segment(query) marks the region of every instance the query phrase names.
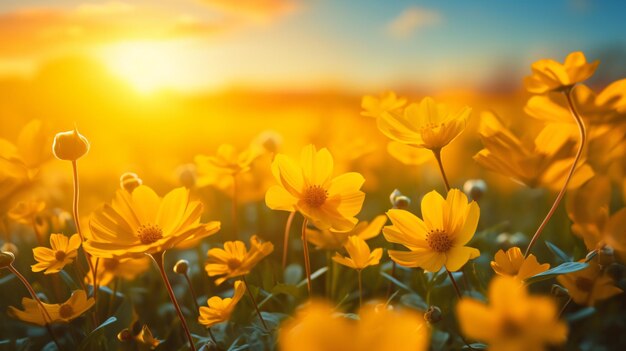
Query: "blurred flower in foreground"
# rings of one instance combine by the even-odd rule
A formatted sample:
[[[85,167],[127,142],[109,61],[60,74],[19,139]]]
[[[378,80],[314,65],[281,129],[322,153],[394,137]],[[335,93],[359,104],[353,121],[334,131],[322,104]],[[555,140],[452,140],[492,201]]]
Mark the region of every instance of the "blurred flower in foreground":
[[[279,331],[278,342],[281,351],[366,351],[370,350],[387,351],[413,351],[428,350],[429,334],[423,318],[417,313],[406,310],[379,308],[372,306],[366,306],[359,311],[360,319],[354,320],[346,318],[335,312],[328,303],[320,301],[312,301],[300,308],[294,319],[289,320],[282,325]]]
[[[267,256],[273,251],[274,247],[271,242],[261,242],[257,236],[253,235],[250,239],[250,250],[248,251],[243,241],[228,241],[224,243],[224,249],[217,248],[213,248],[208,251],[208,260],[205,269],[210,277],[219,276],[223,276],[215,280],[216,285],[220,285],[227,279],[248,274],[260,260]]]
[[[360,115],[377,118],[389,113],[394,114],[399,113],[401,108],[406,104],[406,99],[398,98],[394,91],[389,91],[380,94],[378,97],[369,95],[364,96],[362,99],[361,106],[363,110]]]
[[[51,319],[51,323],[61,322],[62,323],[67,323],[77,318],[92,307],[94,304],[94,297],[87,299],[86,291],[78,290],[73,292],[70,298],[65,302],[61,304],[53,304],[41,303]],[[45,326],[49,322],[45,320],[38,302],[29,298],[23,298],[22,303],[24,310],[20,310],[12,306],[9,306],[7,312],[10,316],[25,322],[41,326]]]
[[[207,328],[209,328],[217,324],[228,321],[236,305],[241,299],[246,291],[246,287],[244,281],[236,281],[234,284],[234,293],[232,298],[221,298],[217,296],[213,296],[206,301],[208,306],[201,306],[199,312],[198,322]]]
[[[494,351],[529,350],[546,350],[546,344],[559,345],[566,341],[568,328],[566,324],[558,320],[558,312],[556,303],[551,298],[530,296],[525,287],[520,285],[518,280],[508,277],[496,276],[490,284],[488,295],[490,304],[486,305],[472,298],[464,297],[457,305],[456,310],[461,330],[466,337],[488,343],[488,349]]]
[[[539,264],[535,256],[532,254],[525,258],[520,248],[516,247],[512,247],[505,252],[501,249],[495,254],[494,261],[491,261],[491,266],[497,275],[509,276],[521,281],[547,270],[550,268],[550,264]]]
[[[531,65],[532,74],[524,79],[524,84],[529,92],[541,94],[550,91],[568,88],[591,77],[597,68],[599,61],[595,61],[591,63],[587,63],[585,56],[582,52],[573,52],[568,55],[563,64],[550,59],[542,59],[535,62]]]
[[[325,250],[337,250],[343,247],[351,236],[357,236],[364,240],[367,240],[375,237],[380,234],[382,228],[387,221],[387,216],[381,215],[374,218],[371,223],[364,221],[359,222],[352,230],[345,232],[338,232],[331,230],[321,230],[314,228],[306,228],[307,234],[307,240],[318,248]]]
[[[116,278],[121,278],[128,281],[132,281],[139,275],[146,271],[149,267],[150,261],[149,257],[145,256],[144,257],[134,258],[119,258],[115,257],[109,258],[99,258],[91,257],[92,262],[94,267],[97,267],[97,271],[96,275],[97,279],[97,284],[100,286],[105,286],[107,285]],[[88,274],[85,278],[85,283],[92,285],[94,284],[91,274]],[[100,260],[99,261],[96,266],[96,260]]]
[[[44,274],[49,274],[56,273],[63,269],[66,265],[71,264],[78,255],[78,250],[81,244],[81,240],[78,234],[74,234],[69,238],[62,234],[50,234],[50,242],[51,248],[43,247],[37,247],[33,249],[34,258],[38,263],[31,266],[32,272],[37,272],[44,271]]]
[[[177,246],[191,243],[218,232],[221,223],[215,221],[205,224],[199,223],[203,207],[199,201],[191,201],[189,197],[189,191],[183,187],[172,190],[164,198],[160,198],[152,189],[144,184],[133,190],[132,194],[122,189],[118,190],[111,204],[105,204],[100,210],[95,212],[90,221],[91,236],[84,245],[85,249],[91,254],[97,257],[142,257],[146,254],[156,254]]]
[[[468,204],[467,196],[457,189],[453,189],[448,192],[446,200],[435,191],[430,192],[423,197],[421,206],[423,221],[408,211],[393,209],[387,212],[388,216],[394,225],[383,227],[383,233],[387,241],[404,245],[411,251],[389,250],[389,255],[396,263],[408,267],[420,267],[431,272],[438,272],[444,265],[448,271],[457,271],[469,260],[481,255],[477,249],[465,246],[472,238],[476,230],[480,214],[480,210],[477,203],[472,201]]]
[[[556,191],[560,189],[565,180],[573,161],[575,141],[571,139],[569,133],[558,128],[545,127],[532,142],[522,141],[504,127],[498,117],[489,112],[484,112],[481,116],[480,134],[484,149],[474,156],[474,160],[487,169],[511,178],[515,181],[530,187],[544,186]],[[578,187],[593,176],[594,172],[588,165],[580,161],[568,187],[573,188]]]
[[[60,160],[75,161],[79,159],[89,151],[90,145],[87,139],[77,131],[76,127],[74,130],[70,131],[57,133],[54,139],[52,148],[54,156]]]
[[[345,246],[347,252],[350,257],[343,257],[341,254],[337,253],[333,256],[333,261],[359,271],[369,266],[377,265],[382,257],[382,248],[377,248],[371,251],[365,240],[364,240],[358,236],[350,236]]]
[[[383,114],[377,119],[378,127],[382,133],[393,140],[416,147],[426,148],[435,151],[439,150],[450,143],[454,139],[465,129],[466,122],[471,111],[470,107],[465,107],[453,113],[449,109],[445,104],[437,104],[431,97],[426,97],[419,104],[415,103],[410,104],[404,109],[404,113],[395,115],[387,114]]]
[[[354,216],[360,212],[364,200],[365,194],[359,190],[365,180],[359,173],[353,172],[345,173],[333,179],[333,159],[329,151],[325,148],[317,151],[314,145],[308,145],[302,151],[299,164],[283,154],[277,154],[272,165],[272,172],[280,185],[274,185],[267,191],[265,200],[268,207],[275,210],[298,211],[320,229],[333,229],[337,231],[347,231],[352,229],[358,221]]]
[[[598,302],[610,298],[623,292],[620,288],[616,287],[613,279],[607,274],[602,271],[601,267],[596,260],[592,260],[587,268],[579,271],[558,276],[556,280],[568,290],[569,294],[573,301],[580,305],[589,306],[593,306]]]

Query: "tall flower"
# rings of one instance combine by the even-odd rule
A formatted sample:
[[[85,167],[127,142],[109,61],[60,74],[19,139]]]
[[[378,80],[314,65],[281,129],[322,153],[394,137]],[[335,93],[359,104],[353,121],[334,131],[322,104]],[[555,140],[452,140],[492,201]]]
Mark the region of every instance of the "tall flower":
[[[545,59],[539,60],[531,65],[532,74],[524,79],[524,83],[528,92],[540,94],[555,90],[560,90],[570,87],[591,77],[597,68],[599,61],[595,61],[591,63],[587,63],[585,56],[582,52],[573,52],[568,55],[563,64],[550,59]]]
[[[325,148],[317,151],[314,145],[308,145],[302,150],[299,164],[283,154],[277,154],[272,165],[272,171],[279,184],[271,187],[266,194],[266,205],[273,210],[298,211],[320,229],[333,229],[339,231],[347,231],[352,229],[358,221],[354,216],[360,212],[365,194],[360,189],[365,179],[358,173],[350,172],[333,178],[333,159],[329,151]]]
[[[453,189],[448,192],[446,200],[434,190],[423,197],[421,204],[423,220],[407,211],[395,209],[389,210],[387,214],[393,225],[384,227],[383,233],[387,241],[404,245],[411,251],[389,250],[389,255],[396,263],[408,267],[420,267],[428,271],[437,272],[444,266],[449,271],[457,271],[469,260],[481,255],[477,249],[465,246],[472,238],[477,227],[480,211],[477,203],[473,201],[469,203],[465,194],[457,189]]]
[[[78,234],[74,234],[69,238],[62,234],[51,234],[50,239],[51,248],[43,247],[37,247],[33,249],[34,258],[38,263],[31,266],[33,272],[37,272],[44,271],[44,274],[50,274],[59,272],[67,265],[72,263],[78,254],[78,250],[81,244],[81,240]]]
[[[94,213],[89,223],[91,231],[91,236],[84,246],[93,256],[111,258],[142,257],[146,254],[156,254],[180,245],[185,245],[215,233],[220,229],[220,223],[215,221],[205,224],[199,223],[203,208],[201,202],[190,200],[189,191],[184,188],[178,188],[169,192],[165,197],[161,198],[148,186],[142,185],[134,189],[132,194],[122,189],[118,190],[111,204],[106,204],[99,210]]]
[[[210,249],[207,253],[208,257],[208,261],[205,267],[207,274],[212,277],[217,276],[222,276],[215,281],[218,286],[226,280],[230,278],[247,275],[257,263],[272,252],[274,248],[273,244],[269,242],[261,242],[257,236],[253,235],[250,239],[250,250],[248,250],[242,241],[228,241],[224,243],[224,249],[216,248]]]
[[[207,306],[200,306],[199,313],[198,322],[207,328],[209,328],[217,324],[228,321],[235,307],[243,296],[246,290],[246,284],[242,281],[236,281],[234,285],[234,292],[232,298],[221,298],[217,296],[213,296],[207,300]]]
[[[486,305],[472,298],[465,297],[457,304],[456,311],[462,333],[469,338],[488,343],[489,350],[498,351],[525,350],[545,350],[546,345],[559,345],[566,341],[567,333],[567,325],[558,319],[558,312],[556,303],[551,298],[530,296],[524,286],[520,286],[519,281],[513,278],[496,276],[490,285],[488,295],[490,304]]]
[[[377,120],[378,126],[381,132],[391,139],[409,145],[434,150],[439,150],[450,143],[454,139],[465,129],[466,122],[470,114],[471,110],[468,106],[454,112],[450,111],[449,107],[443,104],[438,104],[430,97],[425,97],[419,104],[413,103],[407,106],[402,114],[382,114]]]
[[[87,298],[86,292],[82,290],[78,290],[73,292],[71,296],[66,302],[59,304],[40,303],[47,313],[42,314],[41,307],[37,301],[29,298],[23,298],[22,303],[24,310],[20,310],[12,306],[9,306],[7,312],[12,317],[28,323],[37,325],[44,326],[50,323],[68,323],[80,316],[94,305],[94,298]],[[50,321],[46,320],[49,315]]]
[[[550,264],[539,264],[535,256],[531,254],[525,258],[520,248],[516,247],[513,247],[505,252],[501,249],[495,254],[494,261],[491,261],[491,266],[496,274],[500,275],[513,277],[519,281],[523,281],[528,278],[545,271],[550,268]]]

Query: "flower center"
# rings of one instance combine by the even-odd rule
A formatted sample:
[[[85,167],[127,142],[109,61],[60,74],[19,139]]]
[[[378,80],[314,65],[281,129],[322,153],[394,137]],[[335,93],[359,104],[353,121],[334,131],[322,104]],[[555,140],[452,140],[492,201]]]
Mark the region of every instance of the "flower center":
[[[505,318],[502,322],[501,327],[501,334],[508,338],[513,338],[522,334],[522,329],[518,323],[514,321],[509,318]]]
[[[238,269],[241,265],[241,261],[235,258],[231,258],[227,260],[227,265],[230,270],[234,270]]]
[[[109,259],[105,259],[103,264],[106,271],[113,271],[117,268],[119,264],[119,260],[115,258],[111,258]]]
[[[149,244],[153,243],[157,241],[163,237],[163,231],[158,225],[146,224],[140,226],[137,230],[137,234],[142,244]]]
[[[303,199],[306,204],[311,207],[317,208],[323,205],[328,197],[327,191],[318,185],[312,185],[307,187],[303,194]]]
[[[60,262],[61,262],[65,259],[66,255],[67,254],[63,251],[60,250],[55,252],[55,259]]]
[[[575,281],[575,284],[578,289],[585,292],[591,292],[591,291],[593,287],[593,281],[590,279],[582,277],[578,277]]]
[[[452,248],[452,241],[445,231],[439,229],[435,229],[430,231],[427,235],[426,240],[429,245],[434,251],[442,253],[442,252],[446,252]]]
[[[59,310],[59,313],[62,318],[66,319],[70,318],[73,314],[74,311],[73,310],[72,306],[68,304],[65,304],[61,306]]]
[[[420,132],[424,132],[426,130],[432,130],[439,127],[443,127],[445,126],[445,122],[443,123],[428,123],[420,126],[419,129]]]

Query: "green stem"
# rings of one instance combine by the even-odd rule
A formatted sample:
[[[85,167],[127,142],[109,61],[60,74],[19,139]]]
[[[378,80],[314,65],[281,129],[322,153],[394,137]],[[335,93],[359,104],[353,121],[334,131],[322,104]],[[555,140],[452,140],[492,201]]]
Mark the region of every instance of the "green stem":
[[[311,297],[312,293],[311,270],[310,263],[310,259],[308,247],[308,243],[306,235],[306,230],[308,219],[305,217],[302,224],[302,238],[304,258],[305,271],[307,280],[307,286],[309,297]]]
[[[263,318],[259,308],[246,280],[244,275],[243,277],[242,275],[242,279],[245,285],[246,289],[253,304],[255,308],[257,314],[263,325],[264,329],[269,333],[269,329],[266,324]]]
[[[295,211],[291,212],[287,220],[284,233],[283,250],[282,263],[282,265],[283,271],[286,267],[287,263],[287,259],[289,244],[289,235],[292,223],[296,213]]]
[[[441,155],[441,149],[434,149],[432,151],[437,161],[442,178],[445,186],[446,192],[450,192],[450,186],[443,165]]]

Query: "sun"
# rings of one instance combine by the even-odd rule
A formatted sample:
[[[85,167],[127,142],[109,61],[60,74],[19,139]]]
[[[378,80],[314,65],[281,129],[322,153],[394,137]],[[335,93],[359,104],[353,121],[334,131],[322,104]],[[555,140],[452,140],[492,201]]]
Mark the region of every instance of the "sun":
[[[181,44],[173,41],[133,41],[112,44],[102,48],[100,54],[105,63],[113,73],[126,81],[142,94],[149,94],[159,90],[168,89],[189,89],[195,79],[192,67],[186,64],[190,59]]]

